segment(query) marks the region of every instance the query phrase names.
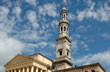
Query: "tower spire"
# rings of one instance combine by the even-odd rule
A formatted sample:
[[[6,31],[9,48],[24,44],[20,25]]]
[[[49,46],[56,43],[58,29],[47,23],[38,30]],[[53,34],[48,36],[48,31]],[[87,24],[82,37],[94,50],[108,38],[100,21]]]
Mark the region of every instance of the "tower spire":
[[[66,7],[66,0],[63,0],[63,7]]]
[[[66,4],[64,0],[63,5],[63,7],[66,7]]]
[[[65,0],[63,3],[63,7],[61,11],[61,16],[60,23],[65,22],[68,24],[70,23],[68,23],[67,14],[67,10],[65,6],[66,6]]]
[[[63,6],[64,6],[61,11],[61,18],[59,24],[59,37],[60,38],[56,39],[56,57],[54,62],[55,68],[55,69],[59,70],[67,68],[71,68],[72,67],[71,52],[71,40],[69,38],[69,23],[67,19],[67,9],[65,7],[65,2],[64,0]]]

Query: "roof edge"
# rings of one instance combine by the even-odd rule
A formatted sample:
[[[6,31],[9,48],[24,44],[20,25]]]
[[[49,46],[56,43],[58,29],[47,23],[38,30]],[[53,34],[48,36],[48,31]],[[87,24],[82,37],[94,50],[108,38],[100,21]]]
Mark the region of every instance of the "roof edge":
[[[59,71],[63,72],[61,71],[67,71],[72,70],[79,69],[87,67],[96,66],[100,66],[101,69],[105,72],[107,71],[102,67],[100,63],[95,63],[93,64],[84,65],[72,68],[65,69],[59,70],[57,71],[61,72]],[[55,70],[54,72],[56,72]]]
[[[54,61],[49,58],[45,56],[40,53],[36,53],[28,56],[39,55],[40,55],[53,62]]]

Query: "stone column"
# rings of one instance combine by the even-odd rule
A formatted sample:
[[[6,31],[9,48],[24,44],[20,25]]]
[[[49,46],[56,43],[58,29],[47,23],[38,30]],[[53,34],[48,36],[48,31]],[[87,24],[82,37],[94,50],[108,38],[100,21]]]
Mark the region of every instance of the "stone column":
[[[26,72],[25,71],[24,67],[22,72]]]
[[[36,68],[36,72],[38,72],[38,68]]]
[[[13,71],[16,72],[16,69]]]
[[[21,72],[21,69],[19,67],[19,72]]]
[[[24,67],[25,72],[27,72],[27,67]]]
[[[41,68],[38,68],[38,72],[41,72]]]
[[[34,68],[34,66],[31,67],[31,72],[33,72]]]
[[[27,72],[29,72],[29,67],[27,67]]]
[[[16,71],[14,70],[13,68],[12,72]]]
[[[42,68],[40,72],[44,72],[42,70]]]

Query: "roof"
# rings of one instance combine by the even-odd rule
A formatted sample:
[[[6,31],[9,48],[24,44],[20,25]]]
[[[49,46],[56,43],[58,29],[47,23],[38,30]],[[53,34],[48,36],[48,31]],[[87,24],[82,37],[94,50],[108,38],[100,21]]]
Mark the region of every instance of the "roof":
[[[17,54],[17,55],[7,62],[4,66],[7,66],[9,64],[18,57],[22,57],[29,60],[32,60],[30,57],[22,55],[23,54]]]
[[[101,65],[100,63],[94,63],[95,64],[83,65],[83,66],[78,66],[73,68],[67,68],[67,69],[58,70],[57,72],[69,71],[69,70],[83,69],[83,68],[87,68],[87,67],[99,66],[105,72],[107,71]],[[56,72],[56,71],[55,72]]]
[[[49,58],[45,56],[40,53],[36,53],[29,56],[40,55],[53,62],[54,61]]]
[[[53,63],[53,61],[45,56],[39,53],[35,53],[37,54],[33,54],[29,56],[25,56],[21,54],[18,54],[14,57],[7,63],[3,66],[7,66],[9,64],[18,57],[19,57],[19,56],[29,60],[34,60],[32,56],[36,55],[34,56],[40,55]]]

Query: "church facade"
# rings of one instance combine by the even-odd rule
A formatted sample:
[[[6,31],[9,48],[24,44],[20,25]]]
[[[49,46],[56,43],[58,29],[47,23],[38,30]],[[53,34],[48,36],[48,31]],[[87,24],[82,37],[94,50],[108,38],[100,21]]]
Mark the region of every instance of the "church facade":
[[[35,54],[29,56],[25,56],[20,54],[17,55],[5,65],[5,72],[48,72],[46,71],[51,72],[50,68],[48,67],[52,67],[52,65],[53,61],[51,60],[39,53]]]
[[[106,72],[104,68],[98,63],[86,65],[74,67],[72,67],[73,63],[72,65],[71,52],[71,40],[69,38],[69,23],[67,17],[67,10],[64,6],[61,11],[61,18],[59,22],[59,37],[60,38],[56,39],[56,58],[53,60],[55,61],[53,61],[39,53],[28,56],[26,56],[19,54],[17,55],[6,64],[4,65],[5,67],[5,72]]]

